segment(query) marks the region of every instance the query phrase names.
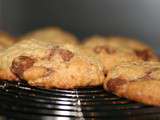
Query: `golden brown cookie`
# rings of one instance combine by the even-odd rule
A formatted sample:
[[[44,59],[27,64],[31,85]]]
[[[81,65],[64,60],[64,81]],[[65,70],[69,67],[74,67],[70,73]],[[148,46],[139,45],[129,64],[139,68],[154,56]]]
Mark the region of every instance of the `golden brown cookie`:
[[[109,43],[105,37],[97,36],[93,36],[93,37],[86,39],[86,40],[83,45],[86,49],[84,50],[89,51],[95,53],[96,55],[100,60],[103,64],[105,68],[105,70],[106,72],[116,65],[122,62],[124,62],[135,61],[140,60],[135,54],[133,50],[127,47],[116,46],[112,44]]]
[[[58,44],[66,44],[64,43],[71,44],[77,44],[78,42],[77,38],[72,34],[68,32],[64,31],[61,29],[57,27],[46,27],[48,28],[44,28],[37,30],[36,30],[25,35],[21,38],[22,40],[25,39],[36,39],[41,41],[45,41]]]
[[[124,97],[129,99],[147,104],[160,106],[160,63],[158,62],[147,62],[139,61],[137,62],[131,62],[125,63],[118,65],[115,67],[110,71],[109,71],[106,79],[104,83],[104,89],[113,93],[121,97]]]
[[[16,42],[16,38],[15,38],[7,33],[3,32],[0,32],[0,49],[3,49],[8,47],[12,45]]]
[[[139,41],[139,40],[132,38],[122,37],[118,37],[119,36],[115,37],[107,37],[106,39],[108,40],[109,44],[111,44],[115,46],[126,47],[128,47],[134,50],[135,54],[143,60],[146,61],[158,61],[158,59],[157,55],[156,55],[151,47],[144,43]]]
[[[6,77],[6,79],[10,80],[23,79],[27,81],[30,85],[34,86],[38,86],[48,88],[56,88],[69,89],[89,86],[93,86],[102,85],[103,83],[104,77],[103,68],[101,64],[93,57],[85,54],[79,50],[76,46],[67,44],[63,45],[50,45],[46,42],[39,41],[35,40],[25,40],[27,41],[22,41],[7,49],[0,53],[0,72],[1,74],[1,72],[5,74],[6,73],[6,75],[2,76],[0,75],[0,78],[4,78],[7,75],[11,77]]]

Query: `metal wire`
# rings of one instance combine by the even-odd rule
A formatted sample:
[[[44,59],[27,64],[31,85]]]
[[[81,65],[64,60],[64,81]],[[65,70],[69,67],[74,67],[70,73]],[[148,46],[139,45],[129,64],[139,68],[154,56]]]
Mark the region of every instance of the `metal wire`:
[[[52,89],[50,90],[39,88],[29,86],[24,82],[18,82],[0,81],[0,102],[1,100],[0,109],[0,114],[8,118],[17,119],[27,118],[36,120],[37,119],[47,119],[49,120],[54,117],[54,119],[61,119],[59,118],[68,119],[107,119],[105,118],[112,119],[147,119],[152,118],[152,120],[159,118],[160,120],[160,108],[156,107],[148,106],[121,98],[109,93],[105,92],[102,87],[90,88],[83,89],[67,90]]]

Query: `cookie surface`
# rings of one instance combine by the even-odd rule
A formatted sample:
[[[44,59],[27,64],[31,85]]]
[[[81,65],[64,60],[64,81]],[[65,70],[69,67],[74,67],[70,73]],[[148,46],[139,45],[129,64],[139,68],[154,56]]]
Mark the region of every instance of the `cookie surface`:
[[[8,47],[12,45],[16,42],[16,39],[12,36],[7,33],[3,32],[0,32],[0,49],[3,49]]]
[[[105,71],[107,71],[114,67],[116,65],[122,62],[126,62],[140,60],[135,54],[133,50],[128,48],[128,47],[115,46],[115,45],[109,43],[105,37],[98,36],[94,36],[90,38],[85,41],[84,46],[87,49],[85,50],[91,51],[97,55],[97,56],[103,64],[105,68]]]
[[[158,62],[144,62],[140,61],[138,62],[131,62],[125,63],[118,65],[110,71],[109,70],[108,75],[104,83],[104,89],[113,93],[121,97],[124,97],[129,99],[147,104],[160,106],[160,63]]]
[[[158,57],[157,56],[154,52],[153,49],[146,44],[142,42],[139,41],[139,40],[132,38],[122,37],[118,37],[119,36],[115,37],[108,37],[106,38],[110,44],[114,45],[115,46],[128,47],[132,49],[138,57],[140,57],[142,60],[147,61],[158,61]]]
[[[48,28],[44,28],[37,30],[36,30],[25,35],[21,38],[22,40],[25,39],[36,39],[41,41],[45,41],[53,43],[59,44],[63,43],[62,44],[68,43],[66,44],[77,44],[78,42],[77,38],[72,34],[68,32],[64,31],[61,29],[57,27],[46,27]]]
[[[22,41],[0,53],[0,73],[6,71],[7,75],[11,77],[9,78],[5,78],[11,80],[22,79],[26,80],[30,85],[43,87],[48,88],[56,88],[69,89],[89,86],[93,86],[102,85],[104,79],[103,68],[102,66],[94,57],[86,55],[73,45],[65,44],[67,45],[48,45],[47,42],[43,42],[41,41],[37,42],[37,40],[30,40],[26,41]],[[6,76],[0,76],[0,78],[4,78]]]

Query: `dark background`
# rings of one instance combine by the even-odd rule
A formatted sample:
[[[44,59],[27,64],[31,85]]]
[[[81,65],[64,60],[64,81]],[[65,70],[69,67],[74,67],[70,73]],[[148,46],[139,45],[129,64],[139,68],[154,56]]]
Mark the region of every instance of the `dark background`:
[[[12,34],[19,35],[26,32],[36,28],[51,25],[58,25],[69,31],[73,32],[77,35],[82,38],[86,36],[94,34],[117,35],[123,35],[127,36],[136,37],[146,42],[152,46],[160,53],[160,46],[159,48],[160,42],[160,0],[0,0],[0,25],[1,29],[11,32]]]

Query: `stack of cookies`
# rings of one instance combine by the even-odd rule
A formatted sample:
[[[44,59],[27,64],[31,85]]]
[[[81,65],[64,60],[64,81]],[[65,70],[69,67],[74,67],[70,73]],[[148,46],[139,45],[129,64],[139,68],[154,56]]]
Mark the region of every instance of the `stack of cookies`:
[[[160,91],[159,93],[160,85],[160,64],[157,56],[154,52],[152,48],[143,43],[131,38],[121,37],[112,37],[100,36],[96,35],[85,39],[81,44],[76,37],[70,33],[56,27],[50,27],[42,29],[33,31],[19,38],[17,43],[14,38],[4,33],[0,34],[0,79],[3,80],[17,81],[24,80],[30,85],[49,89],[50,88],[69,89],[89,87],[103,85],[105,90],[114,94],[120,97],[123,97],[140,102],[153,105],[160,105]]]

